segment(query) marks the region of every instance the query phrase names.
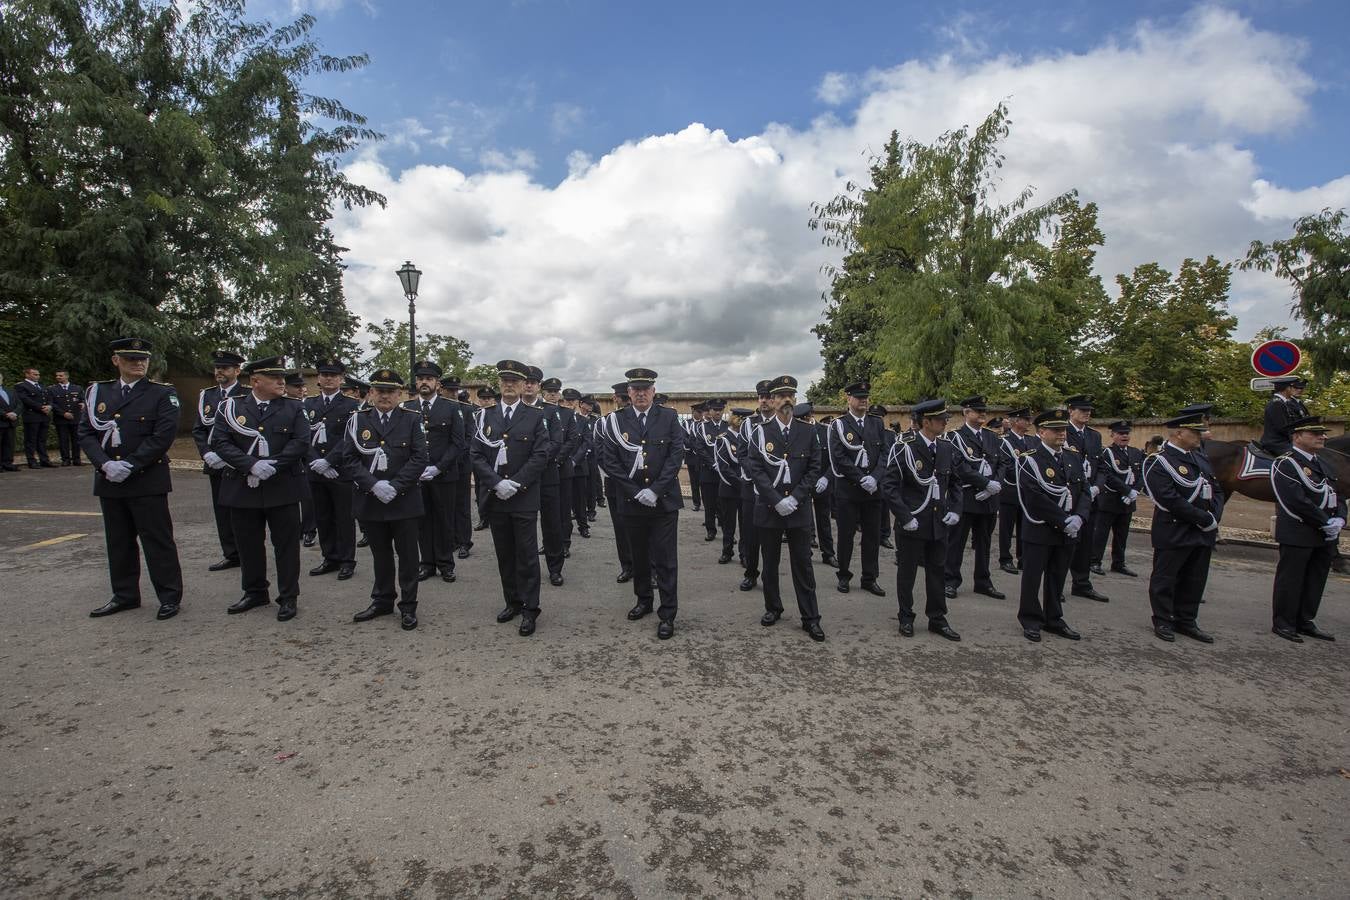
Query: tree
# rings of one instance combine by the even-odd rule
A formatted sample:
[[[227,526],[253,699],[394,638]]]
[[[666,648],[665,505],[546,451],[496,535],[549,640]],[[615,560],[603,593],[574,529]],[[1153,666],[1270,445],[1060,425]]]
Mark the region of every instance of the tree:
[[[1337,374],[1350,371],[1350,233],[1346,230],[1347,211],[1323,209],[1319,214],[1297,219],[1290,238],[1271,242],[1253,241],[1246,256],[1238,265],[1243,270],[1271,271],[1293,284],[1295,301],[1291,310],[1304,325],[1303,346],[1317,362],[1312,374],[1320,387],[1329,386]]]
[[[493,366],[472,364],[473,355],[468,342],[454,336],[420,332],[417,342],[417,360],[433,360],[446,375],[454,374],[465,380],[495,383],[498,370]],[[366,363],[370,369],[389,368],[410,378],[408,367],[409,327],[407,322],[396,323],[391,319],[385,319],[379,324],[371,323],[367,326],[372,336],[371,343],[372,358]]]

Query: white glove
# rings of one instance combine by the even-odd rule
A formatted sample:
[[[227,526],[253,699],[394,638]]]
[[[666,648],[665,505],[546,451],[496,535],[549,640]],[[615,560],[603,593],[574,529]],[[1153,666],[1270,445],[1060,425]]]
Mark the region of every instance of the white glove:
[[[316,474],[323,475],[333,467],[325,459],[317,458],[309,463],[310,470]]]
[[[439,468],[433,465],[429,465],[424,470],[420,477],[420,480],[425,481],[434,479],[440,472]]]
[[[795,512],[797,508],[797,502],[794,497],[788,496],[780,500],[774,507],[776,512],[781,516],[788,516]]]
[[[919,524],[917,518],[912,518],[909,522],[902,526],[902,530],[909,532],[918,530]]]
[[[985,490],[981,490],[975,494],[974,499],[978,501],[982,501],[988,499],[991,495],[989,491]]]
[[[250,469],[250,473],[260,481],[264,481],[271,477],[275,474],[276,470],[275,464],[269,460],[257,460]]]
[[[872,476],[868,475],[863,477],[859,483],[860,487],[868,493],[874,493],[877,489],[877,484],[876,479]]]
[[[815,484],[815,493],[822,493],[829,487],[829,481],[827,477],[821,476]]]
[[[1100,493],[1100,488],[1096,485],[1090,486],[1090,498],[1094,501]]]
[[[1125,497],[1125,504],[1131,504],[1136,502],[1138,495],[1138,490],[1131,490]]]
[[[227,463],[214,451],[207,451],[203,456],[203,460],[211,469],[220,469],[226,467]]]
[[[1077,515],[1073,515],[1068,517],[1065,521],[1063,529],[1066,535],[1071,538],[1076,537],[1083,524],[1083,519]]]
[[[509,500],[518,492],[518,484],[508,479],[504,479],[498,483],[494,489],[500,500]]]
[[[943,517],[942,522],[949,527],[957,525],[960,520],[960,513],[953,511],[948,511]]]
[[[1219,528],[1217,519],[1210,512],[1210,523],[1206,526],[1202,527],[1201,531],[1208,532],[1215,531]]]
[[[1001,482],[991,479],[984,489],[988,495],[996,495],[1000,493],[1003,486]]]
[[[636,495],[635,499],[641,504],[650,508],[654,508],[657,504],[657,496],[650,488],[644,488]]]
[[[377,499],[386,504],[392,502],[397,496],[397,490],[388,480],[380,480],[372,487],[371,492]]]
[[[330,479],[336,479],[340,477],[340,474],[338,470],[330,465],[323,473],[323,477]]]
[[[107,479],[114,483],[120,483],[126,480],[132,472],[133,468],[131,464],[120,460],[109,460],[102,465],[101,468]]]

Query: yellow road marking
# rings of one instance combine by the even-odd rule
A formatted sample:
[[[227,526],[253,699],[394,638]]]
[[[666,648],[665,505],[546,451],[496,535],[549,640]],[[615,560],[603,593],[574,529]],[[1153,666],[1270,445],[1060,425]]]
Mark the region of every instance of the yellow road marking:
[[[102,512],[68,511],[33,510],[17,509],[0,509],[0,514],[26,515],[47,516],[71,516],[102,517]]]
[[[79,539],[83,537],[88,536],[87,533],[71,533],[17,548],[20,551],[38,549],[52,546]]]

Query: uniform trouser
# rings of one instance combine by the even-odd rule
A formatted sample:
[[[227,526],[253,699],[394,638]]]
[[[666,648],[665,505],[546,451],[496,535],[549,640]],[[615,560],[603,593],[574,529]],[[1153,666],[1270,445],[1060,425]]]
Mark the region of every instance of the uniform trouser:
[[[890,539],[892,532],[892,517],[890,511],[883,506],[882,513],[880,519],[880,539],[885,540]]]
[[[578,475],[571,480],[572,494],[570,502],[572,518],[578,529],[589,528],[588,512],[588,504],[593,503],[593,493],[591,489],[589,475]]]
[[[312,534],[317,530],[315,510],[310,480],[306,477],[300,479],[300,489],[301,531],[302,535]]]
[[[0,465],[9,466],[13,466],[14,452],[14,430],[13,426],[9,427],[0,428]]]
[[[1094,506],[1092,512],[1087,516],[1080,530],[1080,537],[1075,544],[1070,566],[1070,571],[1072,575],[1072,585],[1074,589],[1092,589],[1092,584],[1090,576],[1090,568],[1092,560],[1092,541],[1088,538],[1095,533],[1095,524],[1097,513]]]
[[[700,478],[701,474],[698,468],[693,465],[687,465],[686,468],[689,479],[691,499],[693,507],[699,509],[703,504],[702,484]]]
[[[72,421],[57,418],[55,422],[61,459],[70,462],[80,462],[81,456],[78,440],[78,420]]]
[[[1280,544],[1273,590],[1273,627],[1296,628],[1314,623],[1320,604],[1334,554],[1335,543],[1327,543],[1319,547],[1305,547]]]
[[[397,606],[401,612],[412,613],[416,611],[418,598],[419,534],[422,530],[418,517],[388,521],[362,520],[362,527],[369,540],[374,576],[374,583],[371,594],[372,603],[382,609],[391,610],[398,598]]]
[[[949,531],[945,561],[945,579],[948,586],[956,588],[962,584],[961,568],[966,545],[973,535],[974,553],[973,587],[977,590],[988,590],[993,588],[990,570],[990,552],[992,535],[996,524],[996,515],[964,512],[956,526]]]
[[[1117,569],[1124,566],[1126,546],[1132,515],[1127,511],[1117,513],[1098,510],[1094,516],[1093,546],[1091,560],[1093,564],[1099,565],[1103,562],[1108,536],[1111,542],[1111,569]]]
[[[810,544],[811,530],[808,525],[794,528],[770,527],[759,528],[763,561],[762,582],[766,611],[782,614],[783,610],[779,580],[779,568],[784,532],[787,536],[790,568],[796,600],[803,625],[818,623],[820,619]]]
[[[224,558],[237,563],[239,559],[229,508],[221,505],[219,501],[219,497],[222,475],[220,470],[210,469],[208,473],[216,529]],[[349,495],[351,490],[350,485],[346,485]],[[350,509],[350,500],[347,507]]]
[[[563,554],[564,547],[561,520],[560,485],[558,480],[551,483],[541,483],[539,488],[541,509],[538,516],[542,535],[542,544],[549,574],[558,574],[562,571],[564,559]]]
[[[537,530],[538,512],[500,512],[489,509],[488,516],[506,607],[523,613],[528,618],[535,618],[539,614],[540,576]]]
[[[812,499],[814,514],[815,537],[823,557],[827,558],[832,556],[834,552],[834,539],[831,524],[831,494],[828,489],[823,492],[813,494]]]
[[[139,604],[141,597],[140,591],[141,555],[143,551],[152,586],[161,605],[175,605],[181,602],[183,587],[181,572],[166,493],[127,498],[100,497],[113,599],[124,604]]]
[[[1062,609],[1063,586],[1075,549],[1073,544],[1047,545],[1027,541],[1023,545],[1023,550],[1018,619],[1024,629],[1038,631],[1044,626],[1056,626],[1064,624]]]
[[[897,592],[899,607],[898,617],[901,623],[911,623],[915,620],[914,605],[914,586],[919,566],[924,569],[925,581],[925,613],[931,625],[946,624],[948,611],[945,595],[944,563],[948,552],[948,542],[940,539],[922,540],[908,537],[902,530],[898,535],[897,553],[899,561],[897,572]]]
[[[596,501],[605,498],[606,492],[611,486],[605,482],[608,481],[601,477],[597,463],[591,460],[590,465],[592,493],[588,507],[588,512],[593,512],[596,508]]]
[[[620,518],[618,511],[618,501],[612,480],[610,478],[605,490],[610,500],[607,505],[614,533],[617,554],[622,570],[633,572],[633,554],[629,537]]]
[[[245,597],[269,598],[265,539],[269,532],[275,558],[279,603],[294,603],[298,600],[300,561],[300,512],[298,502],[261,508],[230,507],[231,522],[239,552],[242,587]]]
[[[451,480],[429,480],[420,483],[424,512],[419,526],[416,530],[421,565],[433,566],[440,573],[453,572],[455,568],[454,520],[456,496],[456,482]],[[373,542],[368,522],[362,522],[367,536]]]
[[[321,552],[325,562],[340,565],[355,565],[356,550],[355,523],[353,512],[354,489],[352,483],[337,479],[326,479],[322,481],[310,480],[310,488],[314,502],[315,523],[317,527]]]
[[[719,497],[716,501],[705,504],[705,509],[714,511],[720,524],[722,535],[722,553],[727,556],[731,555],[736,545],[737,524],[741,511],[741,502],[739,496],[733,497]]]
[[[725,517],[721,511],[723,500],[732,499],[739,505],[739,490],[734,498],[723,498],[719,496],[720,482],[704,482],[700,488],[705,502],[702,506],[704,528],[708,534],[716,534],[720,523],[725,527]]]
[[[1011,563],[1022,560],[1023,548],[1021,536],[1021,512],[1018,503],[1006,504],[1000,504],[999,515],[999,564]]]
[[[559,499],[558,518],[563,548],[569,550],[573,531],[572,500],[577,479],[573,477],[561,477],[559,484]]]
[[[631,545],[633,565],[633,588],[639,605],[651,609],[653,602],[652,572],[656,574],[659,597],[658,617],[663,621],[674,621],[678,605],[677,579],[678,575],[677,539],[678,535],[678,511],[670,511],[647,516],[623,516],[622,523],[628,534]]]
[[[1148,582],[1153,625],[1192,626],[1196,624],[1199,606],[1206,586],[1212,548],[1207,546],[1190,546],[1171,549],[1154,549],[1153,571]]]
[[[756,502],[753,493],[747,497],[743,490],[740,500],[741,555],[744,561],[745,573],[747,577],[758,577],[760,573],[761,538],[759,534],[759,529],[754,526],[754,508]]]
[[[879,545],[882,502],[878,496],[862,501],[856,501],[836,496],[837,545],[836,554],[839,563],[838,578],[847,580],[853,576],[850,568],[853,558],[855,532],[861,527],[861,559],[862,581],[869,582],[877,580],[879,572]]]
[[[473,529],[471,510],[473,491],[470,471],[466,469],[455,481],[454,510],[454,532],[453,543],[458,548],[471,548],[473,543],[472,537]]]
[[[31,466],[39,462],[46,463],[50,462],[47,450],[47,439],[49,424],[47,420],[37,422],[24,422],[24,449],[28,464]]]

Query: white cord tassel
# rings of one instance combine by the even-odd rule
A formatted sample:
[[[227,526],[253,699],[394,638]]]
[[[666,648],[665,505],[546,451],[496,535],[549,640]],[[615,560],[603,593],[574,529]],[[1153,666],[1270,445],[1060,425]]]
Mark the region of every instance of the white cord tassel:
[[[120,428],[115,420],[99,420],[95,414],[95,409],[97,393],[97,384],[92,384],[86,392],[86,409],[87,417],[92,427],[103,434],[100,444],[105,447],[120,447],[122,442],[120,432]]]
[[[373,474],[378,471],[386,471],[388,464],[387,455],[382,445],[369,449],[362,447],[356,437],[357,415],[351,415],[348,426],[348,433],[351,445],[359,452],[371,459],[368,471]]]

